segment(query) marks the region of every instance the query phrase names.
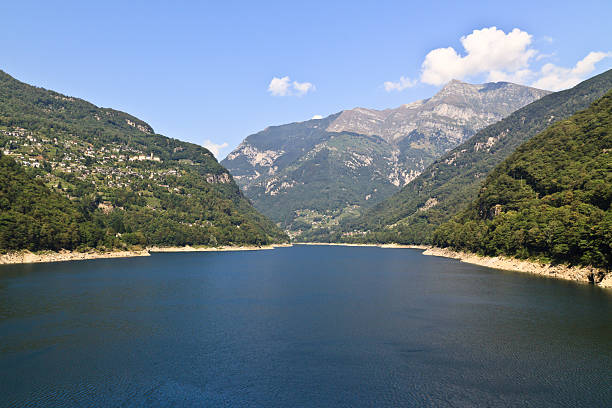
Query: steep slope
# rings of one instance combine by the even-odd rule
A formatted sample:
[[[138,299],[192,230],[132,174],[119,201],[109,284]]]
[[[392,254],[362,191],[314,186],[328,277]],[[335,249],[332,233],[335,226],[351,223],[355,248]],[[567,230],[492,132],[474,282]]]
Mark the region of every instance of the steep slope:
[[[255,210],[241,193],[230,175],[205,148],[156,134],[148,124],[123,112],[101,108],[82,100],[25,84],[0,71],[0,151],[20,164],[29,168],[28,175],[43,181],[47,188],[77,204],[83,218],[94,217],[104,232],[104,237],[96,241],[96,246],[120,246],[125,244],[162,245],[251,243],[265,243],[285,238],[283,233]],[[91,244],[90,240],[80,237],[76,241]]]
[[[86,241],[80,238],[87,235],[93,238],[93,247],[97,242],[97,238],[104,236],[104,231],[94,223],[86,220],[77,205],[62,195],[48,188],[41,178],[36,178],[27,173],[26,168],[18,164],[12,158],[0,155],[0,248],[6,250],[26,249],[30,250],[49,249],[57,250],[62,249],[74,249]]]
[[[429,243],[434,229],[455,214],[476,197],[479,187],[487,174],[513,152],[517,147],[554,122],[565,119],[574,113],[587,107],[612,87],[612,69],[583,82],[571,89],[548,95],[520,109],[504,119],[480,131],[473,137],[437,160],[420,175],[398,193],[368,211],[356,221],[351,221],[343,225],[344,239],[353,240],[412,243]],[[363,235],[367,230],[376,232]]]
[[[318,227],[333,227],[345,216],[358,213],[361,207],[368,207],[386,198],[413,179],[438,156],[472,135],[479,129],[502,118],[516,109],[549,93],[548,92],[508,83],[473,85],[453,80],[432,98],[396,108],[380,111],[358,108],[338,113],[322,119],[271,127],[248,137],[221,163],[230,170],[245,193],[264,214],[281,223],[283,227],[300,232],[314,225]]]
[[[490,255],[502,254],[523,257],[542,257],[558,262],[569,262],[611,269],[612,263],[612,90],[588,109],[555,124],[522,145],[487,177],[475,201],[450,221],[441,225],[435,234],[433,243]]]

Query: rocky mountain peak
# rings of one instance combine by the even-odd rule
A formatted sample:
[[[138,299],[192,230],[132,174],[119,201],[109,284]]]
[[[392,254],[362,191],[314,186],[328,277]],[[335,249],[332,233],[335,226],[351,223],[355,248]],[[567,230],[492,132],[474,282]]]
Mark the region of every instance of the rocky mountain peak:
[[[464,86],[468,86],[473,85],[466,82],[461,81],[457,79],[453,79],[447,83],[442,89],[451,88],[455,88]]]
[[[550,92],[505,82],[478,84],[471,84],[453,79],[431,98],[403,105],[395,109],[377,110],[360,108],[344,111],[326,128],[331,132],[350,132],[381,137],[389,142],[397,144],[416,131],[427,136],[441,135],[451,132],[452,141],[462,141],[483,127],[508,115],[517,109],[540,98]],[[471,127],[469,132],[463,132],[457,125]]]

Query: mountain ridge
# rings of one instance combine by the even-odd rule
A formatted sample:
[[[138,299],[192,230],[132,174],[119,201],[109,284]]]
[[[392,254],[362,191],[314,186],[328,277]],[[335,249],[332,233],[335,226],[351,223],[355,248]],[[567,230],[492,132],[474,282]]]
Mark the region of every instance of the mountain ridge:
[[[452,125],[456,127],[466,126],[469,122],[470,128],[480,128],[492,121],[498,120],[514,111],[514,107],[519,105],[532,94],[537,95],[536,99],[551,92],[508,82],[499,82],[479,84],[471,84],[453,79],[438,92],[430,98],[420,100],[393,108],[378,110],[360,107],[340,112],[339,116],[327,127],[327,131],[336,132],[345,131],[367,135],[377,135],[389,142],[398,142],[415,130],[424,131],[434,131],[429,128],[435,123],[436,118],[438,122],[445,117],[450,117],[458,121]],[[466,137],[460,133],[462,128],[452,134],[452,139],[448,144],[453,144],[457,140],[462,140]],[[360,120],[359,115],[367,116]],[[492,109],[491,104],[497,105]],[[451,133],[449,129],[445,133]],[[502,92],[503,98],[499,97]],[[460,108],[466,109],[461,112]]]

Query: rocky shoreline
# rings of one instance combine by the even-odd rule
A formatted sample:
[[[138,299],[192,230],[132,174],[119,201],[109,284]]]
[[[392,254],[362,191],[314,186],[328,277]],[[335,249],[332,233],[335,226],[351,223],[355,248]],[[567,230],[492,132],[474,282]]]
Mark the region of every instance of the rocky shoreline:
[[[277,248],[284,247],[288,247],[293,246],[290,244],[272,244],[274,245],[256,246],[231,246],[209,247],[188,246],[180,247],[151,247],[146,249],[151,253],[176,252],[213,252],[236,251],[244,251],[267,250],[271,250]]]
[[[19,251],[0,255],[0,265],[5,264],[20,264],[69,261],[105,258],[119,258],[145,256],[151,255],[147,250],[123,251],[99,252],[95,251],[85,252],[79,252],[63,250],[58,252],[50,251],[35,253],[28,251]]]
[[[532,261],[500,256],[494,257],[481,256],[473,253],[455,251],[451,249],[416,245],[382,244],[309,243],[296,243],[296,245],[315,245],[386,248],[394,249],[416,249],[423,250],[423,255],[437,256],[457,259],[464,262],[496,269],[535,274],[548,277],[592,284],[604,288],[612,288],[612,274],[596,268],[562,265],[545,264]],[[294,244],[276,244],[263,246],[232,246],[210,247],[187,246],[181,247],[150,247],[142,250],[99,252],[95,251],[85,252],[62,251],[56,252],[50,251],[35,253],[28,251],[20,251],[0,255],[0,265],[7,264],[20,264],[69,261],[108,258],[117,258],[149,256],[153,253],[182,252],[215,252],[269,250],[281,247],[289,247]]]
[[[92,251],[88,252],[78,252],[65,250],[57,252],[49,251],[35,253],[28,251],[20,251],[4,254],[0,254],[0,265],[7,264],[21,264],[70,261],[95,259],[118,258],[149,256],[153,253],[170,252],[206,252],[239,251],[266,250],[281,247],[292,246],[289,244],[277,244],[279,245],[255,246],[233,246],[211,247],[194,247],[190,246],[180,247],[152,247],[140,250],[113,251],[105,252]]]
[[[455,251],[445,248],[429,247],[422,253],[425,255],[437,256],[457,259],[464,262],[497,269],[541,275],[542,276],[593,284],[599,287],[606,288],[612,288],[612,274],[596,268],[590,267],[582,267],[576,266],[543,264],[538,262],[498,256],[494,257],[481,256],[471,253]]]
[[[429,248],[428,246],[418,245],[412,245],[390,244],[367,244],[345,243],[334,243],[304,242],[293,243],[296,245],[322,246],[336,246],[359,247],[375,247],[379,248],[402,249],[418,249],[425,250]]]

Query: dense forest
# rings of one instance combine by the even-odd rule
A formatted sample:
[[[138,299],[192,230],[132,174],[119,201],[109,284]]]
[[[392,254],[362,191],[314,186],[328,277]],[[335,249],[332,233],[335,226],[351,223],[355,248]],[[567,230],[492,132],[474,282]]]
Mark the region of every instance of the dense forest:
[[[73,202],[62,195],[49,189],[40,178],[36,178],[26,172],[25,168],[9,157],[0,155],[0,248],[7,250],[27,249],[31,250],[50,249],[54,250],[65,249],[73,250],[83,246],[95,247],[99,245],[114,246],[114,236],[106,236],[103,227],[93,219],[93,215],[87,205],[81,206],[82,202]]]
[[[522,145],[488,176],[477,197],[466,209],[436,230],[433,241],[435,245],[452,247],[486,255],[509,255],[524,258],[542,258],[548,261],[597,266],[610,269],[612,260],[612,90],[588,109],[555,124]]]
[[[88,102],[22,83],[0,70],[0,151],[2,155],[2,188],[0,198],[2,224],[0,250],[29,249],[109,249],[134,245],[193,245],[264,244],[286,241],[287,237],[273,223],[257,212],[239,190],[231,176],[204,147],[155,134],[149,124],[122,112],[97,107]]]
[[[548,95],[518,110],[506,118],[480,131],[473,137],[448,153],[428,167],[423,173],[392,197],[372,208],[357,219],[346,219],[339,230],[320,234],[315,240],[324,240],[354,242],[393,242],[409,244],[431,244],[435,229],[461,211],[475,198],[488,173],[511,154],[520,145],[552,124],[567,118],[576,112],[585,109],[594,101],[602,97],[612,86],[612,69],[577,85],[573,88]]]

